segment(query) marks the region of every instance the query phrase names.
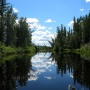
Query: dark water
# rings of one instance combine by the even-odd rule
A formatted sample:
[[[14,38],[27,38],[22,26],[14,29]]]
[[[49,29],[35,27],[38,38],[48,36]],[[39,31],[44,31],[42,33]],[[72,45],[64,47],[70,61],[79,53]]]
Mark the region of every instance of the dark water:
[[[70,84],[76,88],[78,90],[90,90],[90,62],[86,60],[80,58],[80,55],[74,54],[62,54],[44,53],[39,53],[34,56],[33,57],[25,55],[20,56],[16,57],[10,56],[2,58],[0,58],[0,90],[68,90],[68,85],[70,85]],[[2,61],[4,60],[7,59],[7,61],[3,62]]]

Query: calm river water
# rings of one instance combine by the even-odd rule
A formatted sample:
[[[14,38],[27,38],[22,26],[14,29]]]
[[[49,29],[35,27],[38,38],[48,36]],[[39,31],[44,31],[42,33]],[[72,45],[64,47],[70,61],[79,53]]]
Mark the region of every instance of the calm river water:
[[[46,52],[48,53],[40,52],[42,53],[37,53],[37,54],[31,57],[31,56],[24,55],[16,57],[12,56],[12,57],[1,58],[1,61],[4,59],[8,59],[9,58],[11,60],[8,60],[5,62],[0,62],[0,90],[68,90],[68,86],[71,84],[73,86],[78,90],[90,90],[90,62],[86,60],[82,59],[81,59],[80,55],[74,54],[57,54]]]

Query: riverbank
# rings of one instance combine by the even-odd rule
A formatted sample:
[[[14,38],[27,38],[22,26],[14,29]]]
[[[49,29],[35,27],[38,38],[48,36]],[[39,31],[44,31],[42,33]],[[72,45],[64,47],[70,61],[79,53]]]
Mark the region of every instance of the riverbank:
[[[82,57],[90,61],[90,43],[83,45],[80,49],[80,53],[81,57]]]
[[[81,55],[81,57],[85,59],[90,61],[90,43],[84,45],[82,45],[80,49],[65,49],[65,52],[68,53],[76,53]]]
[[[6,46],[2,44],[0,44],[0,56],[4,55],[2,56],[10,54],[14,54],[27,53],[32,53],[30,54],[36,53],[36,50],[34,46],[22,47],[16,47]]]

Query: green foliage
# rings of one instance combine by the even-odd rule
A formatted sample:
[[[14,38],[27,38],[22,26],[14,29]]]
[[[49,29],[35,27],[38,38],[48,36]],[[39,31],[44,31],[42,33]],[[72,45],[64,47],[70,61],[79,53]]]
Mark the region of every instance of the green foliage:
[[[7,55],[3,57],[0,58],[0,64],[6,61],[14,60],[13,59],[17,56],[14,54],[12,55],[8,55],[7,57]]]
[[[51,41],[48,41],[52,48],[53,48],[56,42],[56,40],[52,38],[51,37]]]
[[[31,41],[32,33],[31,29],[29,27],[28,23],[26,22],[26,18],[20,17],[22,18],[20,18],[18,23],[16,22],[17,18],[17,14],[13,12],[13,7],[12,6],[0,5],[0,11],[1,9],[0,18],[0,42],[4,43],[6,46],[11,46],[24,47],[29,46],[33,43]]]
[[[29,53],[35,53],[36,52],[36,48],[34,46],[30,46],[30,48],[28,45],[26,48],[25,46],[24,52]]]
[[[34,52],[36,51],[35,47],[31,46],[32,44],[31,40],[32,34],[32,32],[30,28],[29,27],[28,23],[26,22],[26,18],[22,17],[20,18],[18,23],[16,22],[17,18],[17,14],[13,12],[13,7],[8,5],[9,6],[5,5],[0,5],[0,55],[3,54],[10,54],[15,53],[13,54],[17,53],[21,53],[25,52],[24,53],[28,52],[32,53],[30,52]]]
[[[3,47],[2,53],[5,54],[13,54],[11,53],[15,54],[16,53],[16,49],[14,47],[8,46],[4,46],[6,47]]]
[[[22,46],[20,47],[25,47],[31,45],[31,35],[32,37],[31,32],[31,28],[30,30],[27,22],[26,23],[26,18],[21,17],[19,21],[19,25],[15,26],[17,27],[17,37],[16,46],[18,47]]]
[[[59,52],[59,48],[58,45],[55,45],[53,49],[53,51]]]
[[[80,49],[80,53],[82,57],[88,60],[90,60],[90,43],[83,45]]]
[[[5,22],[5,27],[7,27],[5,30],[6,36],[5,34],[6,38],[5,36],[6,39],[5,40],[5,45],[7,46],[11,46],[15,45],[16,41],[16,32],[15,27],[17,16],[17,14],[13,12],[13,7],[9,7],[11,8],[5,13],[5,19],[6,17]]]
[[[52,47],[48,46],[37,46],[37,49],[36,50],[40,52],[51,52],[52,51]]]
[[[36,46],[32,46],[22,47],[17,47],[5,46],[4,44],[0,43],[0,56],[6,56],[4,55],[14,54],[27,53],[33,54],[37,52],[36,48],[34,47]]]
[[[61,23],[61,26],[59,27],[57,27],[57,34],[55,38],[56,39],[54,39],[48,42],[50,43],[52,48],[53,48],[54,51],[60,51],[65,49],[69,50],[67,49],[70,49],[70,51],[76,49],[75,52],[79,52],[80,47],[84,44],[86,44],[90,42],[90,13],[87,15],[82,17],[80,16],[81,17],[76,19],[74,16],[73,20],[74,24],[73,22],[73,28],[71,29],[70,27],[69,30],[66,30],[66,26],[65,28]]]

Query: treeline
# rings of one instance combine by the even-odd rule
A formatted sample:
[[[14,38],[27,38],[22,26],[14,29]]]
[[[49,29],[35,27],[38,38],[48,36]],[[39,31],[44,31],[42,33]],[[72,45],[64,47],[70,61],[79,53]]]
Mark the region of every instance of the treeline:
[[[74,16],[73,21],[73,27],[71,28],[68,29],[70,30],[66,30],[66,27],[61,24],[61,26],[59,27],[57,27],[57,34],[54,40],[53,37],[51,41],[48,42],[51,44],[51,45],[53,49],[53,50],[57,51],[65,49],[77,49],[81,47],[81,46],[90,42],[90,12],[89,14],[84,16],[79,16],[81,17],[76,19]]]
[[[16,14],[13,10],[13,7],[8,4],[9,5],[7,5],[3,3],[1,3],[0,6],[0,43],[2,43],[6,45],[4,46],[9,46],[24,47],[29,46],[33,43],[31,41],[32,33],[31,29],[29,27],[28,23],[26,22],[26,18],[22,17],[20,18],[18,22],[16,22],[18,17],[17,12]]]

